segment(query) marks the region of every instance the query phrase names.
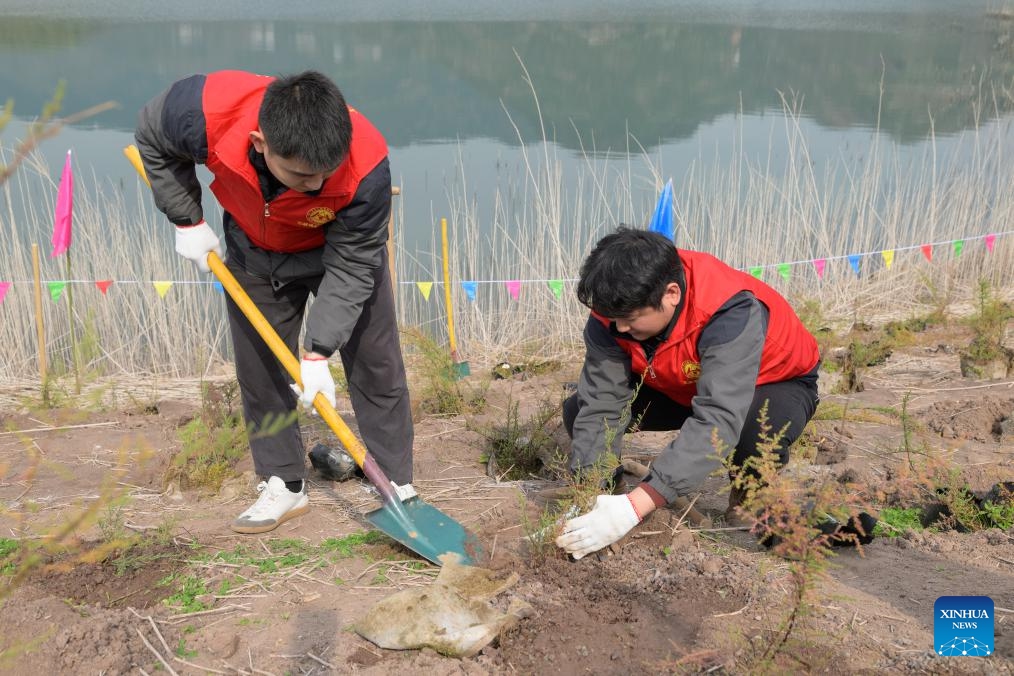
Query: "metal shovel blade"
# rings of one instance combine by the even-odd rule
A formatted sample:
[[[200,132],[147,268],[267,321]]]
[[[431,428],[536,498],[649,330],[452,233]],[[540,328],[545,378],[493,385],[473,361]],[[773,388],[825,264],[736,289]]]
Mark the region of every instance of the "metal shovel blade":
[[[435,564],[442,565],[440,556],[452,552],[458,554],[465,565],[477,565],[483,557],[482,547],[476,537],[465,530],[459,523],[436,508],[417,497],[413,497],[403,502],[390,502],[366,514],[366,519],[379,530]]]

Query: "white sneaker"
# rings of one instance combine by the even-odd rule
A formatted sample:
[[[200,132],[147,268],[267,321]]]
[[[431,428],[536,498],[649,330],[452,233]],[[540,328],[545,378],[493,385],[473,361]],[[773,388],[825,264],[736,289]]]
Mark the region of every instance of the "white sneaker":
[[[295,494],[287,488],[284,481],[275,475],[259,483],[257,489],[260,495],[257,501],[232,522],[231,527],[233,531],[241,533],[260,533],[273,530],[283,522],[307,512],[310,507],[305,489]]]

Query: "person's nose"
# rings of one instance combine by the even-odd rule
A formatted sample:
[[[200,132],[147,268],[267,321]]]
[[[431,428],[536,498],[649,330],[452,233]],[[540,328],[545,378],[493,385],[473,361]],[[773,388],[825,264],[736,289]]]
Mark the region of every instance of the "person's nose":
[[[629,332],[631,326],[629,322],[622,320],[615,320],[616,328],[618,332],[625,333]]]
[[[315,191],[321,188],[326,178],[326,174],[319,174],[307,179],[305,183],[307,191]]]

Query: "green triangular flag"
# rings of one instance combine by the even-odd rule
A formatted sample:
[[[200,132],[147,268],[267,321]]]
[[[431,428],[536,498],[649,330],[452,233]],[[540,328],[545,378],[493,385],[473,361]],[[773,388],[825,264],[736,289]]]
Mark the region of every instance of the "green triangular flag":
[[[964,242],[963,240],[955,240],[953,243],[953,248],[955,257],[960,256],[963,250]]]
[[[777,264],[777,269],[780,275],[787,281],[790,279],[791,273],[791,265],[787,263]]]
[[[749,271],[751,275],[758,279],[762,278],[763,268],[760,266],[750,267]]]
[[[556,298],[560,298],[562,294],[563,286],[564,285],[562,280],[550,280],[547,282],[550,289]]]
[[[52,281],[47,283],[52,300],[57,301],[59,300],[67,284],[67,281]]]

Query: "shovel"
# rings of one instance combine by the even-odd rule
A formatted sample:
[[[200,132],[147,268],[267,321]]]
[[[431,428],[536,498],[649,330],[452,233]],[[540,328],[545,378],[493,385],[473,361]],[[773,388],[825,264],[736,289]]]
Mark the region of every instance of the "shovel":
[[[481,545],[475,537],[466,531],[461,524],[416,496],[402,501],[379,466],[323,394],[318,393],[313,402],[315,408],[381,495],[383,503],[381,507],[366,514],[366,519],[380,531],[437,565],[443,565],[439,557],[448,553],[456,553],[466,565],[475,565],[483,556]],[[299,363],[217,254],[209,251],[207,263],[225,290],[250,322],[294,381],[301,386]],[[135,147],[131,145],[123,150],[147,184],[147,178]]]
[[[451,374],[457,381],[471,374],[469,363],[465,361],[459,361],[455,337],[449,270],[449,253],[447,223],[446,218],[441,218],[442,261],[445,301],[447,316],[447,324],[452,370]]]

